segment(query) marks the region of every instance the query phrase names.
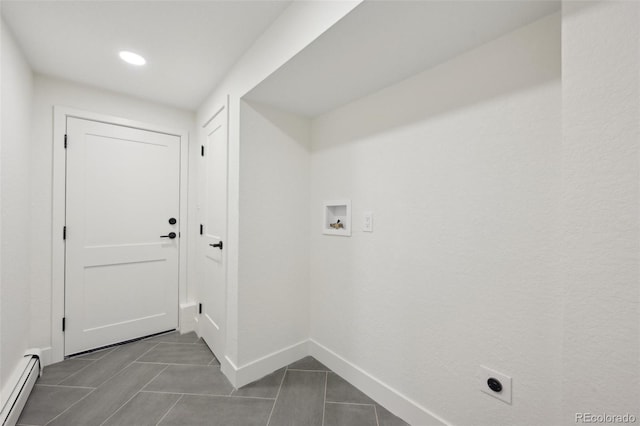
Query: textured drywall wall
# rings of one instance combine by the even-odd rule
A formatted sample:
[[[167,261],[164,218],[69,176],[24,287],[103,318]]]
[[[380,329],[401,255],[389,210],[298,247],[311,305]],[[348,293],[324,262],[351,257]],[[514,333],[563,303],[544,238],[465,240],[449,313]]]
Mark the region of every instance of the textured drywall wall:
[[[0,386],[3,390],[0,399],[0,409],[7,397],[5,386],[13,387],[21,371],[15,371],[28,347],[29,329],[29,231],[30,227],[29,184],[29,171],[31,148],[30,140],[33,79],[31,70],[7,26],[2,22],[1,47],[1,117],[2,125],[0,149],[0,203],[1,207],[0,232],[1,236],[0,281],[1,302],[0,309]]]
[[[558,420],[560,396],[561,288],[558,276],[558,200],[560,192],[561,97],[560,84],[560,17],[557,13],[391,87],[322,116],[312,122],[311,193],[311,338],[453,425],[552,425]],[[320,231],[322,201],[343,198],[352,199],[352,237],[325,236]],[[513,403],[509,405],[479,391],[478,366],[485,365],[513,377]],[[364,211],[373,211],[373,233],[361,232]]]
[[[31,176],[32,211],[31,226],[25,238],[30,238],[31,259],[30,264],[31,288],[31,345],[45,349],[51,345],[51,309],[52,215],[53,106],[63,106],[85,111],[104,114],[157,125],[169,128],[184,129],[193,134],[195,114],[192,112],[165,106],[115,93],[36,74],[34,82],[33,133],[33,154],[30,160],[29,169]],[[190,156],[197,156],[200,149],[190,149]],[[195,292],[188,286],[188,298]],[[193,147],[197,142],[194,137],[190,142]],[[189,210],[192,215],[195,210],[192,205]],[[195,235],[195,227],[190,228]],[[196,188],[190,187],[190,193]]]
[[[306,231],[309,226],[309,207],[310,120],[255,103],[241,102],[240,189],[239,338],[239,360],[240,366],[307,339],[309,328],[309,236]]]
[[[575,424],[577,413],[621,415],[632,413],[640,422],[640,352],[639,215],[640,67],[640,3],[633,1],[572,2],[563,2],[562,33],[562,88],[563,144],[562,155],[563,281],[565,285],[564,303],[563,394],[562,424]]]
[[[230,71],[226,78],[203,103],[198,109],[198,126],[204,124],[222,106],[228,104],[228,217],[227,234],[228,244],[225,249],[227,262],[227,309],[225,357],[237,365],[239,361],[238,342],[239,320],[239,248],[240,144],[240,107],[241,97],[299,52],[359,4],[361,0],[328,2],[305,1],[292,3],[243,56]],[[201,130],[198,138],[202,141],[205,136]],[[196,265],[197,270],[202,265]]]

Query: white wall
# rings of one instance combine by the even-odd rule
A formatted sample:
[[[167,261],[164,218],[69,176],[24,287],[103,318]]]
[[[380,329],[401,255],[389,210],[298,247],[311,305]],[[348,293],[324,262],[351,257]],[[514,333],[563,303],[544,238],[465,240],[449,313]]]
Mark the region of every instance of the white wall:
[[[2,124],[0,150],[0,203],[1,207],[0,232],[1,237],[0,254],[0,386],[0,408],[3,406],[10,390],[14,386],[21,371],[16,371],[28,346],[29,324],[29,241],[30,217],[29,192],[29,171],[30,157],[33,152],[30,145],[33,78],[30,68],[6,25],[2,21],[1,30],[1,120]]]
[[[221,359],[223,372],[235,383],[232,364],[241,369],[238,343],[239,317],[239,250],[240,238],[239,234],[240,158],[240,100],[242,96],[291,58],[359,4],[361,0],[333,2],[293,2],[242,57],[230,71],[225,79],[198,109],[197,120],[199,128],[223,105],[227,105],[227,95],[229,99],[228,203],[228,229],[225,247],[227,258],[227,337],[225,358]],[[249,353],[268,353],[272,347],[260,347],[264,341],[248,343]],[[261,316],[260,320],[267,326],[269,319]],[[292,328],[290,333],[295,334],[296,325],[289,324]],[[199,139],[203,141],[204,135],[200,130]],[[254,315],[251,311],[242,315]]]
[[[453,425],[530,425],[555,424],[560,408],[561,293],[557,267],[561,128],[560,51],[560,16],[555,14],[393,86],[312,120],[311,198],[311,339],[421,406],[426,412],[400,413],[413,424],[438,424],[426,411]],[[322,200],[352,199],[352,238],[321,235]],[[513,402],[511,406],[480,392],[477,369],[482,364],[513,377]],[[373,233],[361,232],[363,211],[373,211]]]
[[[28,169],[31,175],[31,207],[32,215],[29,229],[31,257],[30,264],[31,298],[31,326],[30,339],[33,346],[44,348],[51,346],[51,302],[52,296],[51,267],[52,253],[51,248],[52,228],[52,171],[53,107],[57,105],[114,116],[170,128],[189,130],[190,134],[194,134],[195,113],[119,94],[44,76],[38,75],[35,77],[33,117],[33,147]],[[189,151],[192,157],[197,155],[199,149],[193,149]],[[193,298],[193,290],[188,287],[188,297]],[[196,230],[193,226],[189,229],[195,236]],[[197,146],[194,137],[190,144]]]
[[[263,105],[242,101],[241,106],[240,150],[239,317],[239,361],[242,365],[307,340],[309,328],[309,236],[305,231],[309,226],[308,206],[309,202],[310,120]]]
[[[577,3],[569,1],[563,3],[562,37],[563,56],[562,61],[563,145],[562,153],[563,183],[562,189],[563,247],[564,314],[563,383],[564,387],[563,424],[574,424],[576,413],[613,414],[632,413],[640,420],[640,348],[639,215],[640,67],[640,3],[634,1]]]

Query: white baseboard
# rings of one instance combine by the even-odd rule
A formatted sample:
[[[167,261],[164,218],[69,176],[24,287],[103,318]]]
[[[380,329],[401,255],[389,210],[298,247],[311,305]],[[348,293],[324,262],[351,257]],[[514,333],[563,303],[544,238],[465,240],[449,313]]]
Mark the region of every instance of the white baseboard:
[[[242,387],[298,360],[309,354],[308,343],[308,339],[292,345],[245,364],[237,368],[230,359],[225,360],[228,365],[225,372],[225,365],[222,366],[222,371],[236,388]]]
[[[238,367],[232,360],[226,357],[220,360],[222,371],[235,388],[239,388],[263,377],[306,356],[311,355],[356,387],[399,417],[413,425],[428,426],[436,426],[449,425],[446,421],[411,399],[391,387],[313,339],[308,339],[267,355]]]
[[[219,360],[221,365],[221,372],[225,375],[232,385],[236,388],[241,387],[237,385],[237,374],[238,368],[235,364],[229,357],[225,356],[224,358]]]
[[[186,303],[180,304],[179,315],[179,330],[181,334],[182,334],[197,330],[196,325],[197,305],[194,301],[190,303]]]
[[[324,364],[336,373],[380,404],[399,417],[413,425],[429,426],[434,425],[447,425],[448,423],[441,418],[365,371],[316,341],[309,339],[309,354]]]
[[[52,358],[52,349],[51,347],[47,347],[45,348],[41,348],[41,353],[40,362],[41,362],[44,367],[53,363]]]

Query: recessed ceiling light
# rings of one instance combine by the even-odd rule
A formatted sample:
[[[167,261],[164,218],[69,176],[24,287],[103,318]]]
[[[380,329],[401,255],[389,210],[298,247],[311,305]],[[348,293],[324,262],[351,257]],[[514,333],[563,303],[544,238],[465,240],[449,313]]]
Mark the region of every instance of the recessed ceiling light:
[[[146,64],[146,60],[141,56],[135,53],[128,51],[120,51],[119,54],[120,58],[126,62],[133,65],[140,66],[144,65]]]

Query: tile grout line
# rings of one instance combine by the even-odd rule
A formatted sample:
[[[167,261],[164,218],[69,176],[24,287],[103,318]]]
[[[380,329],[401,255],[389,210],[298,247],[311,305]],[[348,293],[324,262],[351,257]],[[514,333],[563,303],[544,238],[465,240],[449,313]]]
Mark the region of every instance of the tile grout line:
[[[179,398],[176,401],[167,411],[160,419],[156,424],[156,426],[158,426],[164,419],[169,413],[181,400],[185,395],[183,394],[181,394]]]
[[[366,406],[375,406],[375,404],[363,403],[344,402],[330,401],[326,401],[326,404],[336,404],[347,405]]]
[[[153,364],[159,364],[166,365],[164,364],[175,365],[182,365],[205,366],[209,366],[215,361],[217,361],[217,359],[213,353],[211,353],[213,359],[206,364],[197,364],[175,363],[160,362],[146,361],[138,361],[150,351],[161,345],[173,345],[175,343],[160,342],[148,342],[151,343],[156,343],[154,346],[134,360],[133,362]],[[210,350],[206,344],[194,344],[176,343],[175,344],[179,345],[195,347],[199,346],[203,346]],[[216,365],[221,368],[220,364]]]
[[[165,394],[179,394],[187,396],[201,396],[206,397],[227,398],[231,398],[252,399],[273,401],[276,399],[274,398],[259,397],[245,396],[236,396],[217,394],[188,393],[173,392],[165,391],[161,391],[141,390],[140,392],[146,393]]]
[[[288,371],[288,367],[286,367],[285,371],[281,380],[281,382],[273,404],[272,409],[268,418],[268,420],[266,426],[269,426],[272,416],[275,410],[275,407],[277,403],[284,381],[285,378]]]
[[[143,361],[139,361],[135,360],[137,361],[132,361],[138,364],[145,364],[160,365],[181,366],[189,366],[206,367],[210,366],[212,367],[216,367],[220,368],[221,367],[217,365],[199,364],[193,364],[177,363],[161,362]]]
[[[106,380],[102,382],[99,386],[103,385],[105,383],[113,378],[118,374],[125,370],[127,368],[131,366],[139,360],[139,359],[158,346],[158,343],[155,343],[154,345],[141,354],[136,358],[121,369]],[[148,342],[153,344],[155,342]]]
[[[325,372],[326,373],[332,372],[334,371],[326,370],[316,370],[306,369],[290,368],[292,369],[288,369],[288,371],[293,371],[310,372],[321,373]]]
[[[157,344],[156,344],[150,348],[135,359],[116,372],[108,378],[99,384],[98,384],[97,388],[103,385],[112,379],[126,369],[135,363],[138,359],[146,354],[157,346]]]
[[[156,348],[159,344],[160,343],[156,343],[146,351],[144,352],[133,361],[132,362],[132,363],[137,361],[142,357],[152,350]],[[149,342],[152,343],[154,342]]]
[[[325,375],[325,381],[324,392],[323,405],[322,422],[321,426],[324,426],[325,419],[326,401],[327,403],[326,398],[328,382],[328,372],[326,372]]]
[[[96,389],[93,389],[93,390],[89,392],[84,396],[74,403],[72,404],[63,411],[51,419],[46,423],[45,422],[45,426],[48,425],[55,420],[71,409],[73,407],[83,400],[96,391]]]
[[[91,360],[86,366],[77,371],[72,373],[56,383],[55,385],[62,385],[63,382],[78,374],[86,369],[98,361],[99,360]]]
[[[376,420],[376,425],[379,426],[380,426],[379,424],[379,420],[377,410],[377,408],[374,404],[374,412]]]
[[[95,390],[96,388],[97,387],[78,386],[62,385],[42,384],[36,384],[36,386],[50,387],[54,387],[71,388],[86,389]]]
[[[165,371],[169,366],[167,364],[167,366],[157,373],[155,376],[142,386],[142,388],[136,392],[125,402],[101,423],[100,426],[104,425],[105,423],[119,411],[136,396],[140,393],[141,390],[158,377],[161,373]]]

